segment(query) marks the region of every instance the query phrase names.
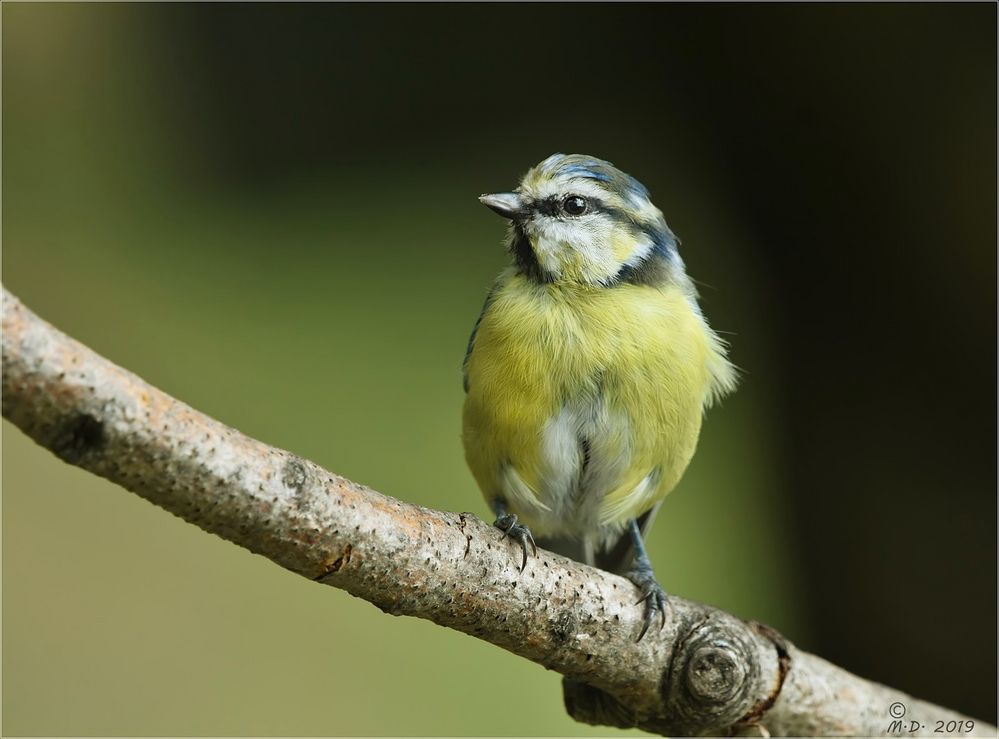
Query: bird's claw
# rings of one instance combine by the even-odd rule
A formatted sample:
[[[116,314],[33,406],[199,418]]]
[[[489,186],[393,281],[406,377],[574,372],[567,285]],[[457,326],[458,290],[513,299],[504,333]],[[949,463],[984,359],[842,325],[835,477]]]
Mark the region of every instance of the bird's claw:
[[[504,532],[504,536],[512,538],[520,543],[523,554],[523,559],[520,571],[523,572],[526,567],[528,559],[528,545],[529,543],[535,557],[537,554],[537,547],[529,528],[521,524],[517,523],[517,516],[514,514],[502,514],[497,517],[493,525]]]
[[[668,596],[656,579],[650,567],[645,567],[638,565],[627,576],[642,591],[642,596],[634,605],[645,603],[643,625],[636,643],[642,640],[658,614],[660,621],[660,631],[664,628],[666,621],[666,610],[669,605]]]

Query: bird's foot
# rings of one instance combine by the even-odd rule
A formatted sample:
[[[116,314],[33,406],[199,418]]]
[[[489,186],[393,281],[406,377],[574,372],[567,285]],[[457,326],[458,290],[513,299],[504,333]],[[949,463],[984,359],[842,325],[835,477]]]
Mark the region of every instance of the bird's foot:
[[[645,603],[643,626],[636,642],[640,642],[644,637],[650,626],[656,620],[657,614],[660,622],[660,631],[666,624],[666,611],[668,604],[668,596],[658,582],[651,566],[648,562],[636,561],[634,566],[627,574],[628,579],[638,587],[643,595],[635,604]]]
[[[526,567],[528,559],[528,545],[530,545],[534,555],[537,556],[537,547],[529,528],[517,522],[517,517],[515,514],[501,513],[497,517],[493,525],[504,532],[505,536],[513,539],[520,543],[523,554],[523,559],[520,571],[523,572]]]

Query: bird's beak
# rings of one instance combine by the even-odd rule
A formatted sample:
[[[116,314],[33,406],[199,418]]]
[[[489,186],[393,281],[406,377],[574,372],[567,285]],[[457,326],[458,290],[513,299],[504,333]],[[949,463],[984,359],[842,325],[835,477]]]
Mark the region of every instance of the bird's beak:
[[[522,213],[523,205],[519,195],[515,193],[499,193],[495,194],[484,194],[479,197],[479,201],[504,218],[513,219]]]

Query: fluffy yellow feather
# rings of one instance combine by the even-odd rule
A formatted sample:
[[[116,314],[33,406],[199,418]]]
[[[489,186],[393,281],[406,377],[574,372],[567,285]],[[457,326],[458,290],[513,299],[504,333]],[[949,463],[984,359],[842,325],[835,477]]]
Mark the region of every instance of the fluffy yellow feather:
[[[731,381],[718,341],[678,286],[623,285],[612,289],[575,284],[539,285],[510,269],[501,277],[479,327],[467,368],[469,389],[464,408],[463,428],[467,462],[487,499],[503,496],[535,534],[617,536],[626,521],[647,511],[676,485],[692,456],[700,430],[703,406]],[[545,440],[565,406],[589,406],[593,417],[582,422],[591,428],[591,457],[613,459],[614,475],[593,505],[566,510],[572,490],[551,483],[559,479],[560,449],[546,448]],[[524,482],[519,488],[509,484],[508,467]],[[640,486],[643,479],[655,472],[655,484]]]

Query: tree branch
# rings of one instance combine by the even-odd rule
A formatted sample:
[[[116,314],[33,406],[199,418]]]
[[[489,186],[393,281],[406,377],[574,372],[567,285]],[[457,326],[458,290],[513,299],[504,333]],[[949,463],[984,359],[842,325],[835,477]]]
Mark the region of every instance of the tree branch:
[[[780,735],[879,735],[892,733],[891,705],[905,706],[903,734],[914,720],[930,735],[939,722],[966,722],[948,733],[994,735],[997,729],[857,677],[795,648],[770,629],[673,596],[667,626],[636,644],[642,613],[634,586],[624,579],[542,550],[520,574],[518,546],[473,515],[435,511],[399,501],[347,480],[293,454],[258,442],[183,404],[108,361],[38,318],[3,290],[3,416],[64,461],[100,475],[196,525],[251,550],[308,579],[346,590],[391,614],[416,616],[474,635],[566,676],[566,708],[576,720],[674,735],[719,734],[762,729]]]

